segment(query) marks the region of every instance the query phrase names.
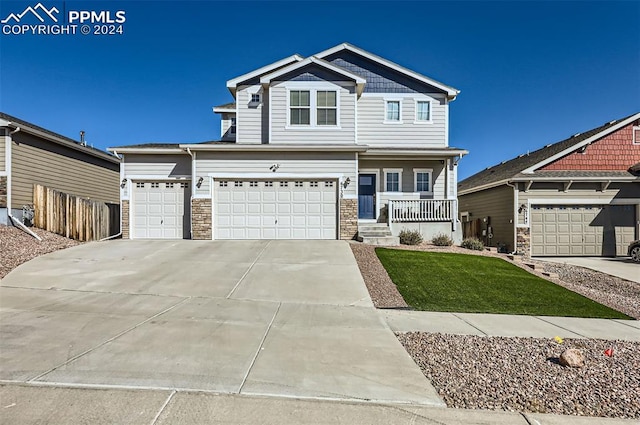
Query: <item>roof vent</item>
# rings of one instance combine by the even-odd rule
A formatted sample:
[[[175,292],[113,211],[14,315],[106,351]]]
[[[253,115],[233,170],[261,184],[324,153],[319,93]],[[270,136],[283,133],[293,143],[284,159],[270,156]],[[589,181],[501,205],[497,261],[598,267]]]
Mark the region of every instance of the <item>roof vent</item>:
[[[572,138],[574,138],[580,135],[582,133],[577,133],[573,135]]]
[[[548,144],[543,147],[547,148],[550,147],[552,144]]]
[[[613,120],[609,122],[605,125],[611,125],[617,122],[617,120]]]
[[[85,132],[86,131],[82,130],[80,132],[80,143],[82,146],[86,146],[85,136]]]
[[[525,156],[525,154],[522,154],[517,157],[520,158],[521,158]]]

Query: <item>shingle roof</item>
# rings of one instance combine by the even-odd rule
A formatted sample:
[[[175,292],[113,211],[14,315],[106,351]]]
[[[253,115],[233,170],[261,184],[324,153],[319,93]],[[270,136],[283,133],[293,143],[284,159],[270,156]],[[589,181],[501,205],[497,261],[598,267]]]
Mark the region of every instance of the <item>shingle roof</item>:
[[[633,114],[623,118],[609,122],[601,126],[585,132],[577,134],[566,139],[546,146],[533,152],[528,153],[488,168],[465,179],[458,183],[458,190],[461,191],[472,189],[476,187],[488,185],[512,178],[528,168],[557,154],[579,143],[607,130],[620,122],[632,117],[637,114]]]
[[[19,126],[27,127],[40,132],[74,144],[78,149],[94,156],[106,157],[110,160],[119,160],[108,152],[89,146],[82,145],[80,141],[73,139],[26,121],[0,111],[0,119],[6,120],[16,124]]]
[[[594,171],[572,170],[561,171],[549,170],[544,170],[535,172],[535,178],[556,178],[560,179],[575,178],[583,178],[587,177],[602,178],[631,177],[631,173],[628,171]],[[531,179],[532,174],[526,174],[520,173],[512,177],[514,179]]]
[[[187,144],[233,144],[236,142],[224,141],[202,141],[204,142],[184,143],[186,142],[178,143],[154,143],[156,142],[138,144],[122,145],[108,148],[112,150],[116,150],[126,148],[134,148],[157,149],[170,149],[174,148],[176,149],[180,147],[180,145]]]
[[[216,106],[215,105],[214,109],[219,109],[217,108],[224,109],[235,109],[236,107],[236,103],[234,102],[230,102],[232,103],[227,103],[222,105]]]

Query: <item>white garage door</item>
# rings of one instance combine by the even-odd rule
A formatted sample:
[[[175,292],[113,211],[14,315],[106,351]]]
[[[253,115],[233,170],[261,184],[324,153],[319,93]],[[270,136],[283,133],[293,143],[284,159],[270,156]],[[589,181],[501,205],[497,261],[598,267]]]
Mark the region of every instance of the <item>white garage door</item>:
[[[132,237],[140,239],[181,239],[189,235],[189,206],[184,204],[189,201],[189,182],[133,182],[132,212],[133,222]]]
[[[589,205],[542,206],[534,205],[531,212],[531,248],[533,256],[601,256],[626,255],[628,245],[635,237],[635,205],[617,205],[613,206]]]
[[[214,204],[213,208],[214,222],[214,239],[337,239],[337,181],[333,180],[214,180]]]

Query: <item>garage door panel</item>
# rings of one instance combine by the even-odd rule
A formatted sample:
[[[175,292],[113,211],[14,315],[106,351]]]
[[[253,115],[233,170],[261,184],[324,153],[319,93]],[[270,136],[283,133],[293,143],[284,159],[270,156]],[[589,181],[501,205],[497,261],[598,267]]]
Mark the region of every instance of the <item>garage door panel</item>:
[[[189,183],[185,182],[134,182],[132,193],[132,238],[176,239],[184,237],[184,229],[189,223],[189,209],[185,209],[184,201],[189,199]]]

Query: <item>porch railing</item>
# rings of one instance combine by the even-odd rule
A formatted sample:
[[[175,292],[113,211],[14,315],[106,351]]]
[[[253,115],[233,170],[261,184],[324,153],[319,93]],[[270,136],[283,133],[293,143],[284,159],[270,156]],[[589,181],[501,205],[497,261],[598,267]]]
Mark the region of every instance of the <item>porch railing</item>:
[[[456,222],[457,214],[457,200],[439,200],[421,199],[419,200],[389,200],[388,209],[389,224],[396,222],[428,222],[449,221]]]

